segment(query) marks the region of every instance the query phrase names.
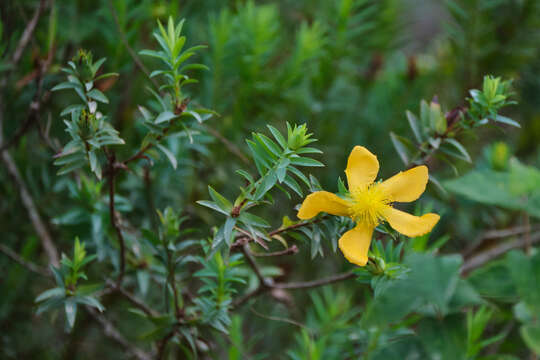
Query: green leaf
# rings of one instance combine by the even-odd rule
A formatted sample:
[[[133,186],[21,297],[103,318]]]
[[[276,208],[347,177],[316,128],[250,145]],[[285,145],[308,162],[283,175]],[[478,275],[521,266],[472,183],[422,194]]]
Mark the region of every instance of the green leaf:
[[[457,255],[436,256],[432,254],[414,252],[407,255],[404,261],[404,265],[411,269],[407,278],[390,283],[370,305],[366,311],[364,320],[369,324],[391,323],[399,320],[413,311],[429,316],[441,317],[455,310],[449,305],[457,289],[459,278],[459,272],[462,262],[461,256]]]
[[[76,316],[77,312],[77,305],[74,299],[70,298],[66,300],[65,305],[65,311],[66,317],[70,330],[72,329],[75,323]]]
[[[60,116],[64,116],[70,114],[75,111],[79,111],[85,108],[84,105],[74,104],[76,105],[71,105],[67,107],[61,112]]]
[[[540,355],[540,325],[536,324],[528,324],[530,325],[525,325],[520,328],[520,333],[523,339],[526,344],[536,355]]]
[[[194,118],[200,123],[204,122],[200,115],[196,112],[191,110],[187,110],[182,113],[182,116],[190,116]]]
[[[445,140],[444,138],[444,142],[451,145],[461,154],[460,158],[472,164],[472,160],[468,152],[461,143],[460,144],[457,140],[450,138],[446,138]]]
[[[226,211],[225,211],[220,208],[215,202],[204,200],[199,200],[195,202],[198,204],[207,207],[223,214],[228,215],[231,213]]]
[[[173,112],[169,111],[165,111],[161,113],[160,113],[153,123],[158,124],[159,124],[170,120],[177,117]]]
[[[418,143],[420,143],[423,141],[419,126],[417,117],[411,112],[410,111],[406,111],[406,115],[411,129]]]
[[[540,183],[537,182],[529,188],[522,188],[524,184],[528,181],[527,177],[516,171],[516,166],[514,165],[509,172],[503,172],[488,170],[474,170],[461,177],[443,182],[443,186],[450,192],[487,205],[494,205],[513,210],[526,211],[532,216],[540,219]]]
[[[461,315],[453,315],[440,319],[425,318],[421,320],[417,326],[418,336],[426,352],[426,359],[466,359],[466,338],[467,332],[464,325],[465,323]]]
[[[232,242],[233,229],[236,224],[237,219],[232,217],[227,217],[226,221],[224,225],[224,231],[223,229],[224,236],[226,243],[230,246]]]
[[[93,62],[91,70],[92,72],[92,76],[93,78],[101,66],[106,60],[106,58],[102,58],[100,59],[94,63]]]
[[[52,88],[51,91],[56,91],[64,89],[74,89],[78,88],[81,89],[81,86],[71,82],[64,82],[62,83],[61,83]]]
[[[303,197],[303,193],[301,188],[297,181],[289,175],[287,175],[283,180],[285,184],[295,192],[298,196]]]
[[[164,146],[160,144],[156,144],[156,145],[165,155],[171,163],[173,167],[173,169],[176,169],[177,167],[177,160],[175,156],[169,149]]]
[[[305,157],[290,157],[291,164],[299,166],[314,167],[324,167],[324,164],[314,159],[309,158]]]
[[[264,219],[260,217],[246,212],[242,212],[239,217],[238,219],[245,223],[247,225],[251,225],[257,227],[261,227],[266,228],[270,227],[270,224]]]
[[[86,94],[89,97],[97,101],[99,101],[103,103],[109,103],[109,101],[105,95],[99,90],[98,89],[94,89],[92,90]]]
[[[495,121],[501,123],[502,123],[513,126],[519,128],[521,128],[521,125],[517,122],[507,117],[500,115],[496,115],[494,118]]]
[[[37,303],[46,300],[50,298],[55,297],[63,298],[65,295],[65,289],[57,287],[56,288],[50,289],[43,292],[35,299],[36,304]]]
[[[117,77],[120,75],[117,73],[105,73],[95,78],[94,81],[96,81],[111,77]]]
[[[282,152],[278,145],[274,143],[271,139],[262,134],[255,134],[254,137],[260,141],[269,152],[270,153],[279,158],[280,157]]]
[[[287,142],[280,132],[277,129],[270,125],[267,125],[267,126],[275,139],[282,148],[284,151],[287,147]]]
[[[273,172],[268,172],[261,180],[259,184],[257,185],[256,190],[253,196],[253,200],[258,200],[262,198],[268,191],[272,189],[272,187],[276,184],[277,180],[277,175]]]
[[[408,165],[410,161],[411,155],[408,150],[408,146],[410,146],[410,142],[406,139],[391,132],[390,135],[392,143],[398,154],[405,165]]]
[[[95,307],[98,311],[103,312],[105,309],[103,305],[96,299],[94,297],[88,296],[78,296],[74,298],[76,302],[83,305],[87,305],[93,307]]]
[[[232,209],[232,205],[231,202],[216,191],[210,186],[208,186],[209,193],[211,197],[214,201],[221,209],[227,213],[230,213]]]

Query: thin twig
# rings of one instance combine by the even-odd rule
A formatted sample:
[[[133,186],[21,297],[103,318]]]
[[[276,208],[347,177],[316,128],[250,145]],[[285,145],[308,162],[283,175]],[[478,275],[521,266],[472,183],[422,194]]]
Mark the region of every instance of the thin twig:
[[[202,127],[208,132],[216,138],[223,143],[223,144],[229,151],[230,152],[238,157],[243,163],[248,164],[250,163],[249,160],[237,146],[226,138],[220,132],[213,128],[205,125],[203,123]]]
[[[471,254],[477,249],[487,240],[491,240],[495,239],[504,238],[525,233],[528,231],[536,231],[540,230],[540,226],[538,225],[532,226],[518,226],[504,229],[500,229],[490,230],[481,235],[479,239],[474,242],[468,247],[462,251],[462,256],[467,257]]]
[[[242,247],[242,251],[250,266],[253,270],[257,277],[260,283],[260,286],[266,287],[270,287],[272,286],[272,282],[265,278],[259,268],[250,252],[248,243],[246,244]]]
[[[31,39],[36,27],[40,17],[45,7],[46,0],[41,0],[30,21],[27,25],[23,33],[13,54],[11,62],[14,67],[20,60],[26,47]]]
[[[151,356],[128,342],[114,326],[111,322],[93,308],[89,306],[85,306],[86,309],[94,319],[98,321],[103,327],[105,335],[114,340],[128,350],[132,355],[138,359],[143,360],[151,359]],[[13,260],[32,272],[48,278],[52,278],[52,274],[45,269],[23,259],[11,249],[0,243],[0,250]],[[157,313],[153,310],[149,308],[124,289],[116,286],[116,284],[110,280],[108,280],[109,289],[116,290],[128,299],[135,305],[145,311],[148,315],[157,316]]]
[[[274,321],[282,322],[291,324],[307,330],[311,333],[313,333],[313,330],[305,325],[301,323],[291,319],[278,317],[270,316],[262,314],[257,311],[252,307],[250,307],[250,311],[254,313],[256,315],[262,318]]]
[[[236,309],[242,305],[250,299],[255,297],[265,292],[267,289],[263,287],[258,287],[253,290],[244,294],[241,296],[235,299],[232,303],[232,309]]]
[[[107,278],[106,283],[109,289],[113,291],[118,291],[122,295],[133,305],[141,310],[149,316],[153,317],[157,317],[161,314],[149,307],[144,303],[129,292],[123,287],[117,285],[117,283]]]
[[[116,328],[111,321],[94,309],[92,307],[86,306],[86,309],[89,313],[97,322],[101,324],[105,335],[119,344],[132,356],[140,360],[151,360],[152,356],[129,342]]]
[[[175,333],[175,331],[171,331],[162,339],[157,343],[157,353],[156,358],[157,360],[161,360],[165,354],[165,350],[168,343],[171,340]]]
[[[296,254],[299,250],[297,246],[296,245],[292,245],[292,246],[286,249],[279,251],[264,253],[265,252],[259,253],[251,252],[252,255],[256,257],[270,257]]]
[[[465,276],[472,271],[484,265],[494,259],[499,257],[505,253],[513,249],[522,248],[528,245],[528,244],[532,245],[540,241],[540,232],[531,235],[530,238],[524,237],[520,239],[508,242],[502,243],[487,250],[473,256],[466,260],[463,265],[461,269],[461,274]]]
[[[497,230],[491,230],[486,232],[483,236],[483,238],[488,239],[495,239],[507,237],[524,233],[531,230],[535,231],[540,230],[540,225],[532,226],[526,225],[524,226],[517,226],[512,228]]]
[[[114,199],[115,195],[115,181],[116,169],[114,165],[115,163],[115,157],[114,153],[109,155],[108,160],[109,167],[108,171],[109,193],[109,210],[110,220],[112,225],[116,232],[119,243],[119,247],[120,269],[119,274],[117,280],[118,287],[120,287],[122,282],[125,271],[125,241],[123,236],[122,231],[117,221]]]
[[[270,289],[279,289],[288,290],[303,289],[319,287],[349,279],[355,276],[354,272],[351,271],[321,279],[310,281],[301,282],[279,283],[275,283],[267,282],[266,286],[260,286],[248,293],[234,301],[232,305],[233,309],[238,307],[243,304],[251,298],[255,297],[265,292]]]
[[[47,57],[43,62],[38,61],[36,72],[36,77],[37,89],[29,106],[28,115],[23,123],[15,132],[13,136],[9,140],[0,142],[0,152],[7,150],[10,146],[16,145],[22,136],[30,129],[33,124],[39,120],[39,116],[42,103],[48,99],[50,92],[45,93],[42,98],[44,75],[48,70],[53,58],[53,51],[51,48]]]
[[[28,261],[24,259],[9,247],[4,245],[5,244],[0,244],[0,251],[2,252],[16,262],[27,269],[32,272],[46,277],[48,273],[47,269]]]
[[[58,253],[55,247],[51,236],[40,216],[34,201],[20,173],[16,164],[8,151],[3,151],[0,155],[1,160],[3,161],[10,176],[18,189],[23,204],[30,218],[32,224],[36,232],[49,259],[49,263],[58,266]],[[0,128],[2,122],[0,119]]]
[[[317,280],[301,282],[280,283],[276,283],[271,287],[279,289],[290,289],[288,290],[297,289],[302,289],[318,287],[345,280],[354,277],[354,272],[351,271],[321,279]]]

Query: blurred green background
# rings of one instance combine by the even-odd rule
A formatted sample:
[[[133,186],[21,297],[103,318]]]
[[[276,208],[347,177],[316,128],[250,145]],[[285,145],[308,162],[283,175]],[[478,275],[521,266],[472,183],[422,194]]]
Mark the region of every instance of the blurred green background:
[[[169,205],[188,215],[192,226],[216,225],[209,212],[195,205],[195,201],[207,198],[208,183],[226,195],[236,194],[242,179],[233,173],[237,168],[254,168],[243,160],[248,151],[244,140],[253,131],[266,132],[266,123],[285,130],[285,122],[307,124],[324,153],[320,158],[327,166],[313,172],[325,189],[336,191],[336,178],[343,175],[347,156],[354,145],[364,145],[380,158],[382,178],[387,178],[404,167],[389,138],[390,131],[410,138],[405,111],[419,112],[420,100],[436,97],[445,112],[464,104],[470,88],[480,88],[486,73],[512,80],[517,104],[504,113],[521,124],[521,129],[491,126],[460,138],[476,164],[434,162],[429,169],[443,179],[453,179],[475,168],[492,167],[494,142],[501,142],[508,154],[531,166],[540,166],[540,2],[535,0],[340,0],[222,1],[48,0],[33,37],[16,68],[11,68],[9,58],[40,0],[4,0],[0,5],[0,78],[7,82],[1,95],[4,139],[11,139],[28,119],[29,105],[38,90],[37,68],[41,62],[51,60],[42,84],[44,99],[38,121],[9,150],[52,233],[58,249],[70,254],[74,236],[79,235],[95,253],[94,244],[108,236],[96,221],[88,221],[88,203],[78,195],[74,178],[57,176],[51,159],[68,140],[59,111],[72,102],[75,95],[48,91],[65,77],[59,69],[82,48],[92,51],[95,58],[106,57],[105,72],[119,72],[119,77],[99,85],[111,100],[106,110],[127,144],[137,144],[145,132],[138,120],[137,105],[148,102],[148,80],[129,53],[155,47],[151,33],[158,19],[187,19],[183,30],[189,45],[208,44],[197,60],[211,69],[196,75],[200,83],[187,88],[192,102],[217,111],[221,115],[208,121],[192,145],[183,138],[169,138],[168,144],[180,161],[175,172],[166,161],[157,161],[152,168],[150,195],[141,179],[127,178],[118,185],[130,214],[130,222],[146,226],[157,218],[147,210],[149,200],[159,210]],[[261,353],[267,358],[289,358],[338,359],[341,351],[349,346],[351,319],[360,312],[366,288],[335,285],[334,290],[284,294],[285,304],[293,296],[295,306],[288,306],[288,314],[329,337],[324,344],[310,345],[305,330],[284,322],[265,320],[246,307],[242,317],[234,317],[230,338],[222,337],[223,349],[238,335],[254,359]],[[62,359],[123,358],[122,350],[100,337],[99,330],[82,312],[72,335],[65,333],[60,322],[34,314],[34,296],[48,287],[43,281],[0,256],[0,359]],[[463,252],[483,231],[522,224],[522,213],[448,195],[430,184],[426,200],[444,216],[433,238],[448,234],[452,237],[441,251],[447,253]],[[5,168],[0,166],[0,242],[16,250],[22,257],[44,264],[45,258],[19,198],[18,190]],[[311,259],[309,250],[300,252],[295,258],[268,262],[268,266],[294,280],[315,278],[347,268],[341,256],[334,256],[330,244],[323,245],[327,257]],[[139,325],[121,301],[104,305],[116,310],[115,319],[126,338],[137,339]],[[502,348],[520,359],[530,356],[516,326],[510,328]],[[278,227],[282,216],[296,217],[290,201],[283,197],[263,215]],[[503,303],[495,326],[516,322],[511,311],[517,300]],[[259,300],[257,312],[282,314],[285,306]],[[379,358],[398,358],[404,348],[385,346]],[[439,324],[434,321],[417,330],[423,334],[436,333]],[[133,153],[133,145],[119,149],[120,158]],[[218,351],[212,358],[244,358]],[[145,68],[155,68],[152,59],[142,58]],[[427,352],[410,358],[433,358],[428,345]],[[310,346],[322,346],[323,350],[303,351]],[[410,343],[429,342],[427,335]],[[226,146],[216,136],[225,138],[232,146]],[[451,323],[457,315],[449,315],[444,321]]]

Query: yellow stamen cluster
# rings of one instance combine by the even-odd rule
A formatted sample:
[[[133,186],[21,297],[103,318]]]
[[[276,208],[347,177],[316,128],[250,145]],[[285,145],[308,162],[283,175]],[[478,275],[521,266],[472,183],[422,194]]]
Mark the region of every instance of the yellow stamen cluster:
[[[377,226],[381,220],[383,211],[391,202],[387,195],[377,183],[370,184],[372,185],[359,188],[350,189],[351,201],[349,209],[349,214],[351,218],[357,222],[359,222],[373,226]]]

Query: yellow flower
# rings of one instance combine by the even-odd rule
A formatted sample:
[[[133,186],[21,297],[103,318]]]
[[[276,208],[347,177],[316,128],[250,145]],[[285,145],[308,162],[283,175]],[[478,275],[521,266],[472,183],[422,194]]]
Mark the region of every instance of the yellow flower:
[[[393,229],[409,237],[419,236],[430,232],[440,218],[438,214],[430,213],[417,217],[391,207],[394,202],[411,202],[419,198],[425,190],[428,179],[428,170],[426,166],[422,165],[397,174],[383,182],[375,182],[379,169],[379,163],[376,156],[364,147],[355,146],[348,159],[346,173],[349,189],[349,198],[344,199],[332,193],[324,191],[315,192],[307,196],[298,213],[298,218],[305,220],[315,217],[319,212],[325,212],[333,215],[350,217],[357,224],[354,228],[344,233],[339,241],[339,247],[344,255],[350,262],[364,267],[368,260],[368,253],[374,228],[385,219]]]

